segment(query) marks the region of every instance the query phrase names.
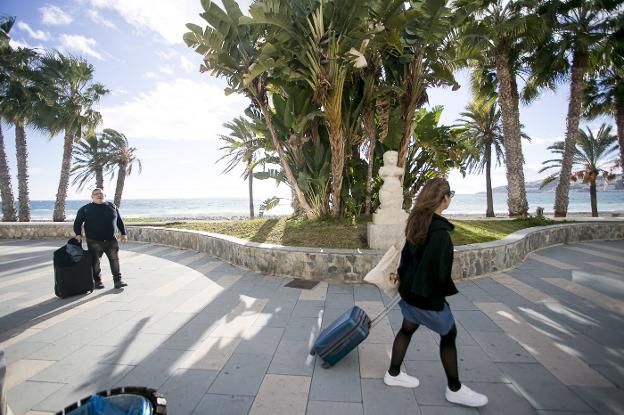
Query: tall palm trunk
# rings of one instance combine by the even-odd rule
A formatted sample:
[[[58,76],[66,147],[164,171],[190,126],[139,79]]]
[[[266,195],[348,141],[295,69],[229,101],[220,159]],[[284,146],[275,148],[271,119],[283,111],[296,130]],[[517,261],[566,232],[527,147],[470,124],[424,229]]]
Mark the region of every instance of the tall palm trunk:
[[[590,182],[590,201],[591,205],[592,217],[598,217],[597,200],[597,192],[596,179],[595,179]]]
[[[303,210],[306,217],[313,220],[317,215],[310,206],[303,193],[299,187],[290,167],[287,162],[285,154],[282,147],[279,142],[273,125],[271,116],[267,107],[266,97],[254,97],[254,99],[258,105],[262,113],[274,147],[278,154],[281,166],[288,183],[295,195],[298,204]]]
[[[8,165],[1,124],[0,125],[0,195],[2,200],[3,210],[3,221],[8,222],[13,222],[17,221],[16,211],[14,205],[14,197],[10,177],[10,171]]]
[[[249,190],[249,201],[250,219],[254,219],[255,215],[254,212],[253,191],[253,168],[251,168],[249,172],[248,178]]]
[[[367,216],[371,215],[372,194],[372,181],[374,157],[374,151],[376,144],[376,132],[374,116],[374,108],[368,108],[363,117],[364,127],[369,138],[369,147],[367,157],[368,166],[367,171],[366,186],[365,215]]]
[[[509,49],[504,45],[499,47],[496,56],[496,69],[499,82],[499,100],[503,122],[503,129],[506,165],[506,171],[508,198],[509,217],[526,217],[528,212],[528,204],[526,196],[523,168],[523,159],[520,130],[518,94],[514,87],[515,83],[509,65]]]
[[[336,68],[335,81],[324,105],[325,109],[331,152],[332,182],[332,201],[331,212],[333,216],[338,217],[341,211],[341,196],[344,176],[345,158],[345,139],[342,124],[342,98],[346,76],[346,71],[341,68]]]
[[[486,146],[485,156],[486,160],[485,166],[486,172],[486,182],[487,204],[486,217],[494,217],[493,198],[491,179],[491,145],[489,142]]]
[[[554,213],[555,217],[566,217],[569,200],[569,185],[579,126],[584,85],[583,78],[587,70],[588,64],[588,58],[584,53],[576,51],[574,55],[571,78],[570,97],[568,109],[565,142],[559,181],[556,188],[555,197]]]
[[[98,164],[95,168],[96,183],[96,187],[102,189],[104,188],[104,183],[103,166],[99,165]]]
[[[114,200],[114,204],[118,207],[120,207],[122,195],[125,183],[125,179],[127,174],[127,163],[120,163],[119,166],[116,185]]]
[[[17,163],[18,189],[18,199],[19,209],[18,213],[20,221],[25,222],[30,221],[29,193],[28,184],[28,157],[26,135],[24,126],[22,122],[16,120],[15,125],[16,155]]]
[[[68,190],[71,165],[71,161],[74,138],[72,134],[66,128],[65,131],[63,151],[59,184],[56,197],[53,214],[53,221],[58,222],[63,222],[65,219],[65,206]]]
[[[423,64],[420,53],[415,53],[409,67],[409,74],[407,80],[406,94],[402,97],[403,105],[403,109],[404,125],[401,142],[398,154],[398,159],[397,166],[404,167],[407,160],[408,149],[411,138],[413,134],[415,119],[415,112],[419,102],[421,101],[424,90],[423,79]]]
[[[617,96],[615,102],[615,117],[619,147],[620,155],[620,167],[623,173],[622,172],[621,178],[623,187],[624,189],[624,96]]]

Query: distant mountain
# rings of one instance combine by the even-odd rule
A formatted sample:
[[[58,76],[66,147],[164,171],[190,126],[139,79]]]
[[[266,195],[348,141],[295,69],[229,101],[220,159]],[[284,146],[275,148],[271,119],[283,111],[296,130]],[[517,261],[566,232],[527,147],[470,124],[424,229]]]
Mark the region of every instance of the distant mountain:
[[[557,184],[557,180],[553,181],[542,189],[540,189],[541,179],[540,181],[525,182],[526,191],[534,193],[537,192],[555,192]],[[616,179],[610,182],[605,188],[601,179],[598,180],[597,189],[599,191],[606,191],[610,192],[615,191],[624,191],[624,187],[622,184],[621,175],[617,175]],[[577,192],[589,192],[589,184],[570,181],[570,191]],[[501,186],[493,188],[493,193],[506,193],[506,186]]]

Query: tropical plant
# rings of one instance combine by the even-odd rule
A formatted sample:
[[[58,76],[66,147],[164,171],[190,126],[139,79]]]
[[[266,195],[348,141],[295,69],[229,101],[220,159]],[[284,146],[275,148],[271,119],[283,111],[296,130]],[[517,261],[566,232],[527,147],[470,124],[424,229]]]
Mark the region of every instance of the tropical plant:
[[[102,135],[103,139],[107,142],[107,146],[109,149],[109,162],[111,166],[117,167],[117,178],[115,191],[114,202],[117,207],[121,206],[121,201],[126,177],[132,173],[134,165],[136,164],[140,174],[142,170],[141,160],[137,158],[136,153],[137,149],[134,147],[130,147],[127,137],[123,134],[113,129],[104,129]]]
[[[613,158],[618,145],[616,136],[612,134],[610,125],[602,124],[596,136],[588,127],[586,131],[579,129],[572,161],[573,169],[579,169],[571,173],[570,179],[575,182],[579,180],[589,184],[591,206],[593,218],[598,216],[597,199],[597,180],[601,175],[606,182],[615,179],[612,169],[607,170],[606,164],[613,164]],[[543,172],[552,169],[560,170],[565,156],[565,142],[560,141],[548,147],[558,158],[544,161],[545,166],[539,172]],[[541,188],[559,178],[559,173],[555,172],[543,180]]]
[[[500,165],[504,160],[504,143],[501,126],[501,115],[496,103],[496,97],[485,100],[475,100],[468,105],[465,112],[460,113],[461,117],[458,121],[458,126],[463,129],[463,133],[473,145],[476,151],[468,156],[466,160],[466,168],[468,172],[482,174],[485,170],[487,200],[486,217],[494,217],[493,199],[491,179],[491,171],[493,164]]]
[[[33,50],[25,48],[12,49],[8,47],[0,58],[2,64],[8,72],[8,76],[0,92],[0,116],[12,124],[15,129],[15,139],[18,185],[18,202],[19,208],[18,215],[20,221],[30,221],[30,214],[28,180],[28,158],[26,129],[27,125],[35,126],[39,125],[38,114],[36,110],[37,101],[41,99],[42,82],[37,81],[34,69],[38,56]]]
[[[95,178],[95,187],[104,189],[104,176],[111,166],[111,152],[109,147],[110,143],[106,139],[105,134],[94,134],[80,140],[73,148],[73,166],[71,170],[71,174],[74,178],[72,184],[77,186],[80,191],[87,183],[92,182]]]
[[[569,186],[579,127],[586,77],[596,64],[603,49],[603,45],[608,39],[611,25],[610,20],[611,11],[616,7],[618,2],[609,2],[602,0],[551,0],[537,3],[534,10],[543,18],[549,30],[549,41],[539,46],[531,60],[532,73],[528,81],[525,95],[530,99],[542,87],[554,88],[560,81],[570,80],[570,94],[566,124],[565,146],[559,179],[555,194],[554,213],[556,217],[566,217],[569,199]]]
[[[72,151],[75,140],[79,140],[84,136],[90,136],[94,134],[94,130],[101,121],[101,114],[93,108],[103,95],[109,92],[102,84],[93,82],[94,67],[84,59],[64,55],[58,52],[51,52],[41,58],[40,75],[50,86],[47,90],[46,103],[41,105],[38,109],[42,122],[52,135],[64,132],[63,152],[59,182],[54,208],[53,221],[65,221],[65,203],[67,196],[71,166]]]
[[[12,222],[17,221],[17,217],[14,204],[15,201],[11,183],[10,171],[8,164],[4,142],[4,138],[2,130],[2,121],[0,117],[0,196],[2,201],[3,213],[3,221],[7,221]],[[8,34],[13,25],[15,17],[2,16],[0,19],[0,59],[2,59],[2,64],[0,64],[0,87],[3,92],[10,78],[9,72],[7,70],[9,66],[4,63],[10,53],[9,42],[10,39]]]
[[[263,27],[244,25],[239,25],[239,21],[243,16],[237,3],[233,0],[223,0],[223,10],[216,3],[208,1],[201,1],[204,12],[200,14],[208,24],[204,30],[196,24],[188,23],[187,28],[191,31],[184,34],[183,39],[187,45],[203,56],[203,63],[200,68],[200,72],[208,72],[217,77],[224,77],[228,84],[226,94],[237,92],[246,95],[261,112],[274,148],[287,183],[294,193],[300,206],[308,217],[316,216],[298,185],[295,177],[287,161],[283,146],[276,134],[271,116],[267,75],[261,73],[254,76],[249,76],[258,69],[261,56],[260,44],[268,35]]]
[[[266,147],[261,136],[259,137],[251,122],[246,118],[242,117],[238,117],[223,125],[232,132],[227,135],[218,135],[218,138],[226,144],[218,149],[227,152],[217,161],[226,160],[227,164],[222,173],[227,173],[231,171],[242,163],[245,167],[242,173],[242,177],[248,181],[250,219],[254,219],[253,185],[254,169],[263,159],[258,154],[260,150]]]
[[[471,55],[488,62],[495,67],[496,82],[498,91],[498,102],[501,112],[505,153],[509,217],[527,217],[528,207],[524,178],[519,111],[519,96],[516,78],[519,68],[519,62],[526,44],[531,44],[530,40],[543,34],[539,20],[534,14],[528,13],[522,2],[513,2],[501,0],[458,0],[454,5],[470,16],[463,28],[463,36],[464,48],[474,51]]]

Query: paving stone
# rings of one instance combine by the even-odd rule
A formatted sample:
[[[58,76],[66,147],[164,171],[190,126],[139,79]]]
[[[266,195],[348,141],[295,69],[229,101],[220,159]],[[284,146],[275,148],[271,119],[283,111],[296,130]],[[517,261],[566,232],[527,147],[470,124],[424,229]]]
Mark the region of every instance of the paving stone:
[[[339,294],[353,294],[353,284],[341,283],[329,283],[328,288],[328,294],[332,293]]]
[[[15,414],[21,414],[35,407],[40,402],[49,396],[56,393],[59,389],[63,388],[66,384],[61,383],[26,381],[7,392],[7,401],[8,405]],[[58,410],[62,408],[57,408],[54,410]]]
[[[536,361],[528,352],[515,341],[505,334],[501,332],[479,331],[470,331],[471,337],[478,343],[481,348],[490,358],[494,362],[520,362],[535,363]]]
[[[198,405],[200,401],[216,377],[219,372],[211,370],[177,369],[158,391],[167,398],[167,412],[174,414],[191,414]]]
[[[221,370],[241,341],[239,338],[228,338],[206,337],[198,347],[193,350],[185,352],[176,367],[190,369]]]
[[[320,318],[295,318],[293,317],[288,324],[285,330],[282,340],[299,341],[307,341],[310,346],[311,346],[318,335],[320,331]]]
[[[439,361],[405,361],[407,371],[410,375],[415,376],[420,380],[420,386],[414,389],[414,394],[419,405],[447,406],[449,405],[444,396],[447,383],[441,362]]]
[[[346,311],[354,306],[354,298],[353,294],[345,294],[331,293],[327,293],[325,301],[325,306],[332,308],[341,308]]]
[[[193,412],[192,415],[204,415],[208,414],[213,415],[246,415],[248,414],[254,399],[254,396],[234,395],[224,395],[208,393],[202,399]]]
[[[405,360],[428,360],[439,361],[440,357],[439,346],[434,339],[430,331],[426,331],[421,328],[419,328],[412,337],[405,356]]]
[[[236,350],[237,353],[248,353],[273,355],[282,337],[285,330],[284,328],[264,326],[252,326],[245,331]]]
[[[359,284],[354,286],[354,299],[356,302],[361,301],[380,301],[382,300],[379,289],[375,286],[370,284]]]
[[[593,409],[599,414],[610,415],[620,415],[624,413],[624,395],[621,390],[617,388],[604,388],[584,387],[572,386],[571,389],[575,392]]]
[[[366,343],[358,346],[360,369],[360,378],[382,378],[389,367],[392,350],[392,344],[386,344]]]
[[[489,318],[482,311],[459,310],[453,312],[455,319],[465,328],[470,331],[476,330],[481,331],[496,331],[500,332],[502,330]]]
[[[389,387],[385,385],[381,379],[362,379],[362,392],[364,412],[368,414],[382,414],[387,413],[390,408],[393,415],[418,415],[421,413],[414,397],[412,389],[397,387]]]
[[[304,376],[291,376],[272,374],[267,374],[262,383],[249,413],[251,415],[273,415],[275,414],[304,415],[306,411],[310,381],[310,377]]]
[[[314,365],[315,357],[309,354],[310,346],[307,341],[294,341],[283,340],[279,344],[267,372],[273,374],[289,375],[312,376]]]
[[[361,387],[359,373],[359,361],[357,352],[353,351],[331,368],[325,369],[321,367],[321,359],[316,359],[309,397],[310,400],[330,401],[347,402],[362,402]]]
[[[608,365],[591,365],[592,368],[600,373],[616,385],[619,389],[624,389],[624,368],[616,366]]]
[[[235,390],[238,395],[256,395],[257,392],[271,361],[271,357],[264,354],[252,354],[234,353],[230,359],[223,368],[212,385],[209,390],[210,393],[225,394]]]
[[[30,378],[54,363],[53,361],[41,360],[20,360],[6,365],[6,374],[4,386],[5,390],[9,390]]]
[[[143,360],[123,378],[117,384],[117,386],[138,385],[159,389],[162,385],[174,371],[176,368],[176,363],[180,360],[181,354],[180,350],[158,349]]]
[[[496,383],[498,382],[509,383],[509,381],[483,351],[480,347],[465,346],[458,349],[458,361],[460,380],[468,382],[491,382]]]
[[[331,415],[335,414],[346,415],[363,415],[363,408],[361,403],[340,402],[320,401],[313,401],[308,401],[306,415]]]
[[[515,386],[511,384],[495,383],[467,382],[467,385],[477,392],[485,394],[488,398],[488,403],[485,407],[479,408],[480,415],[498,415],[502,414],[509,415],[527,415],[536,414],[535,410]]]
[[[446,300],[450,307],[453,312],[463,310],[478,310],[474,303],[468,300],[463,294],[459,293],[452,296],[447,297]]]
[[[299,300],[292,311],[292,318],[315,318],[322,317],[323,310],[324,306],[324,302],[317,300]]]
[[[573,392],[564,385],[547,370],[539,364],[525,363],[497,363],[496,365],[502,373],[512,381],[512,382],[535,409],[565,410],[570,411],[581,411],[591,412],[591,408]]]
[[[51,347],[54,343],[34,342],[26,340],[8,347],[5,351],[5,356],[7,365],[24,358],[31,358],[31,355],[35,353],[44,348]]]
[[[474,408],[463,407],[455,405],[453,406],[436,406],[420,405],[420,410],[422,415],[478,415],[479,411]]]

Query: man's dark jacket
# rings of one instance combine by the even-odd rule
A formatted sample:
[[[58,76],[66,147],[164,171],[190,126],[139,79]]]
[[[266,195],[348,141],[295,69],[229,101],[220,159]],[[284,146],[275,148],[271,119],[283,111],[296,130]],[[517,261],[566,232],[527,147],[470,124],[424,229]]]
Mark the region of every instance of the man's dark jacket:
[[[73,227],[76,235],[81,235],[81,225],[84,223],[86,238],[98,241],[107,241],[114,239],[115,227],[117,227],[122,235],[126,235],[125,227],[118,210],[116,206],[110,202],[106,202],[99,204],[92,202],[80,208],[77,213]]]
[[[443,309],[446,296],[454,295],[458,292],[452,280],[451,275],[453,260],[453,245],[449,233],[455,228],[447,219],[434,213],[431,222],[426,240],[423,244],[415,245],[407,240],[401,254],[401,259],[398,271],[400,279],[399,292],[403,300],[413,306],[423,309],[439,311]]]

